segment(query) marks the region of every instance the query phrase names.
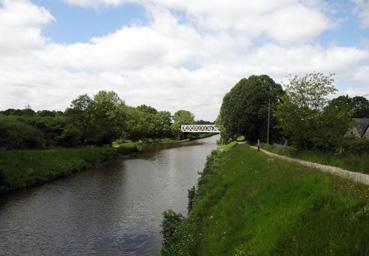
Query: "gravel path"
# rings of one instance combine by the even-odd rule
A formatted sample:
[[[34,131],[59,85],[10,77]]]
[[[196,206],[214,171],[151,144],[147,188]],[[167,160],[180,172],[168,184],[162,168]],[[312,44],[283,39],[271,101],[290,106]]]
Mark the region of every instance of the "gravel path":
[[[262,150],[260,151],[269,156],[281,159],[292,162],[295,162],[305,166],[311,167],[318,170],[335,175],[339,176],[343,178],[349,179],[362,184],[369,185],[369,175],[361,173],[349,171],[338,167],[335,167],[327,165],[320,164],[303,160],[293,158],[277,154],[261,149]],[[257,147],[252,146],[252,148],[256,149],[257,151]]]

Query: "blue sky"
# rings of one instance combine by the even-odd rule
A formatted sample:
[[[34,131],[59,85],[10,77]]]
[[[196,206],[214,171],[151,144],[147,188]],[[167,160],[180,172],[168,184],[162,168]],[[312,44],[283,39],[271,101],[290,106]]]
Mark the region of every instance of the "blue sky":
[[[29,104],[36,109],[63,109],[78,95],[86,93],[92,95],[101,90],[115,90],[128,105],[149,104],[161,110],[175,111],[181,108],[192,110],[198,118],[212,120],[216,118],[224,94],[242,78],[254,74],[267,74],[280,83],[286,82],[289,74],[301,75],[313,71],[336,73],[336,85],[340,94],[359,95],[369,94],[369,0],[314,0],[310,1],[294,0],[233,0],[231,5],[227,0],[200,1],[195,0],[0,0],[0,30],[4,36],[0,38],[0,109],[15,107],[21,108]]]
[[[55,18],[57,20],[49,24],[43,31],[44,35],[59,43],[67,43],[86,42],[93,37],[102,36],[115,31],[126,25],[135,24],[145,25],[147,18],[144,8],[137,4],[127,4],[116,7],[108,7],[100,9],[87,9],[67,4],[63,1],[59,0],[34,0],[32,2],[38,5],[46,7]]]

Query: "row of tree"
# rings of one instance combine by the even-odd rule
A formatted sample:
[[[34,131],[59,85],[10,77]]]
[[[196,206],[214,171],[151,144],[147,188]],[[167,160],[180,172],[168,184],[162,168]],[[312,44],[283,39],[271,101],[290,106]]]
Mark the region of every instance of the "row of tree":
[[[222,138],[227,141],[241,135],[245,135],[249,141],[254,142],[258,140],[267,141],[268,127],[269,127],[271,142],[282,142],[289,141],[297,147],[307,149],[334,150],[341,147],[345,140],[345,135],[348,129],[353,125],[352,118],[358,118],[369,117],[369,101],[363,97],[356,97],[342,96],[329,100],[336,91],[333,75],[314,72],[301,76],[291,76],[288,83],[284,86],[285,90],[277,83],[267,75],[252,76],[237,83],[224,97],[219,116],[217,121],[222,131]]]
[[[127,106],[114,91],[101,91],[91,98],[87,95],[82,95],[75,99],[65,111],[50,111],[46,110],[34,112],[30,107],[22,110],[16,109],[10,109],[0,112],[0,148],[10,149],[31,148],[39,148],[61,146],[65,146],[72,147],[84,145],[103,145],[110,144],[117,139],[135,140],[147,138],[163,138],[165,137],[180,138],[180,126],[183,124],[191,124],[195,123],[194,116],[191,112],[184,110],[179,110],[172,116],[170,112],[164,111],[158,111],[154,108],[149,106],[143,105],[136,107]]]

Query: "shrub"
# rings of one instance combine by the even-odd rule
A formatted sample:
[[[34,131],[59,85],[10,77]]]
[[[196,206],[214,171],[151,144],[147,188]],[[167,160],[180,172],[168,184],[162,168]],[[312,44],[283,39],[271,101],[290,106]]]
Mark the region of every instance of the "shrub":
[[[172,239],[175,232],[176,228],[180,222],[181,223],[184,219],[184,217],[180,214],[176,213],[172,210],[168,210],[163,213],[162,231],[161,233],[163,234],[164,242],[165,243]]]
[[[41,132],[31,126],[21,122],[15,120],[11,118],[4,117],[0,117],[0,148],[11,149],[36,148],[42,148],[44,145],[44,140]]]
[[[351,153],[358,154],[369,154],[369,141],[368,139],[360,138],[349,137],[344,139],[343,147],[344,151]]]

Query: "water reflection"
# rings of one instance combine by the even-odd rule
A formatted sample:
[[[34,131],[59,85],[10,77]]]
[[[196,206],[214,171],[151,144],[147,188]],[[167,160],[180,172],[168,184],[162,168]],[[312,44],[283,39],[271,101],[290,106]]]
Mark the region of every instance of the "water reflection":
[[[163,211],[170,208],[185,214],[187,203],[187,190],[195,184],[198,176],[198,172],[203,169],[207,155],[215,148],[216,136],[195,142],[190,142],[179,145],[160,145],[145,147],[145,151],[127,158],[113,161],[100,167],[38,187],[17,192],[0,198],[0,255],[159,255],[162,240],[160,232],[160,227]]]

